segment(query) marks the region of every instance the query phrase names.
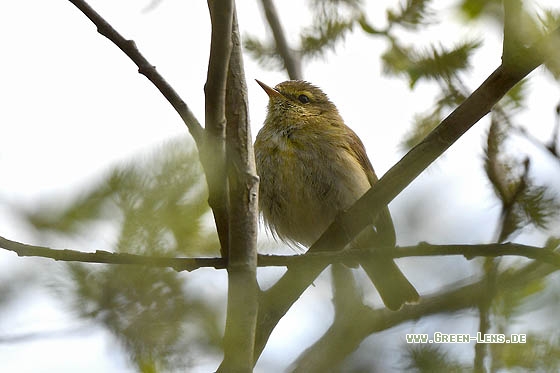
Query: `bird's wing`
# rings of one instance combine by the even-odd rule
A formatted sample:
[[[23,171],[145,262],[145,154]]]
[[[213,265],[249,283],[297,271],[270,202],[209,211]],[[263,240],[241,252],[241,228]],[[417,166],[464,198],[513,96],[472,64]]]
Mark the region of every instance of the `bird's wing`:
[[[350,146],[349,150],[358,161],[366,173],[372,187],[378,180],[372,165],[367,155],[364,145],[358,136],[350,129],[348,133],[348,141]],[[393,222],[388,208],[386,205],[380,212],[374,224],[378,233],[380,241],[383,245],[394,246],[396,242],[396,237]]]

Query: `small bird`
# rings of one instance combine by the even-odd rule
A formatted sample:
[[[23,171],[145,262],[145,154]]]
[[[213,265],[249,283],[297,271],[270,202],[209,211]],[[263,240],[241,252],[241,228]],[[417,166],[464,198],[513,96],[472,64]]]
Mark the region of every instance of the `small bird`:
[[[263,127],[259,132],[254,146],[257,172],[260,177],[259,206],[266,225],[280,239],[286,243],[310,247],[334,220],[337,215],[350,207],[378,180],[361,140],[344,122],[335,106],[322,90],[308,82],[300,80],[285,81],[272,88],[256,80],[269,96],[268,111]],[[376,287],[384,303],[389,309],[398,310],[404,303],[417,301],[420,295],[391,258],[380,257],[369,261],[360,263]],[[389,209],[385,207],[370,227],[366,228],[349,246],[356,247],[395,246],[395,232]]]

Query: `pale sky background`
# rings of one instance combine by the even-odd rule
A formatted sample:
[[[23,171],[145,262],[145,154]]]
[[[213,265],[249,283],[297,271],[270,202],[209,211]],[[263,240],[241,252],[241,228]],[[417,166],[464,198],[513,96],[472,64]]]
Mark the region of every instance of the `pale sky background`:
[[[92,23],[68,1],[25,0],[0,2],[0,28],[2,57],[0,63],[0,235],[18,241],[55,247],[69,247],[85,251],[100,249],[111,250],[112,237],[82,237],[70,242],[49,236],[49,242],[36,242],[37,237],[14,212],[12,205],[32,206],[41,200],[80,193],[103,174],[104,170],[186,132],[186,128],[172,108],[146,78],[138,74],[136,66],[116,47],[98,33]],[[304,77],[321,87],[336,104],[345,120],[363,140],[377,173],[381,175],[403,156],[399,143],[410,126],[414,115],[431,107],[435,88],[422,82],[411,92],[403,80],[389,79],[381,75],[379,56],[386,47],[384,41],[357,32],[324,59],[304,66]],[[206,77],[209,42],[209,22],[206,1],[165,0],[152,11],[144,12],[150,0],[96,0],[89,3],[124,36],[135,41],[143,54],[176,89],[202,123],[204,110],[203,87]],[[404,204],[416,203],[420,207],[431,206],[434,215],[422,221],[424,237],[413,237],[399,244],[411,244],[421,240],[430,240],[430,232],[438,229],[438,222],[446,221],[451,228],[449,237],[462,242],[485,242],[493,239],[499,207],[482,172],[482,148],[488,123],[486,119],[480,122],[390,205],[396,220],[406,221]],[[0,370],[8,372],[126,372],[128,365],[110,334],[103,329],[93,325],[80,333],[13,344],[0,344]],[[436,6],[443,11],[440,25],[407,37],[406,41],[420,46],[436,41],[448,46],[466,36],[479,36],[485,46],[472,60],[473,69],[465,80],[472,90],[500,64],[501,40],[493,26],[459,24],[457,15],[450,11],[453,1],[438,1]],[[315,309],[330,309],[330,289],[316,287],[287,315],[271,340],[261,360],[283,368],[328,327],[328,319],[312,333],[302,327],[317,318],[305,305],[313,304]],[[0,322],[0,336],[19,335],[44,330],[62,330],[83,323],[65,312],[52,296],[38,289],[3,312]],[[541,68],[532,74],[528,110],[519,119],[539,139],[548,140],[554,123],[554,108],[560,99],[560,86],[552,83]],[[272,86],[288,78],[285,73],[263,70],[246,55],[245,62],[254,137],[264,120],[267,97],[255,82],[255,77]],[[560,185],[560,173],[557,165],[529,142],[520,139],[512,145],[534,155],[533,174],[548,185]],[[265,36],[267,29],[256,2],[238,1],[238,14],[242,33]],[[276,1],[286,30],[297,30],[308,22],[309,12],[300,0]],[[0,249],[0,281],[9,280],[9,271],[24,271],[28,262],[41,263],[42,259],[19,258]],[[458,279],[473,275],[462,258],[434,261],[433,272],[444,271],[451,262]],[[386,5],[397,1],[368,1],[369,17],[374,25],[384,22]],[[413,283],[427,274],[416,271],[411,260],[399,261]],[[517,241],[541,244],[545,235],[536,233],[519,236]],[[411,195],[438,188],[426,201],[413,201]],[[436,289],[440,282],[427,280],[418,287],[421,293]],[[206,276],[224,289],[225,271],[218,275]],[[422,322],[411,328],[408,324],[400,327],[404,332],[422,332]],[[203,362],[199,371],[206,372],[216,368],[216,362]],[[406,236],[406,226],[396,226],[398,237]],[[557,7],[556,0],[534,2]],[[477,330],[475,318],[463,322]],[[371,289],[371,302],[377,304],[378,297]],[[295,42],[295,31],[287,36]]]

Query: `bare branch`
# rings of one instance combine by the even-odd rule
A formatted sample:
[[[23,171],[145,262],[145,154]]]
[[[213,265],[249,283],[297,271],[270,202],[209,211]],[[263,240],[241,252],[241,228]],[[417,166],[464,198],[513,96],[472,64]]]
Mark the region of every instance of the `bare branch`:
[[[133,40],[127,40],[121,35],[93,9],[84,1],[80,0],[68,0],[73,4],[87,17],[96,25],[98,32],[110,40],[126,54],[138,67],[138,72],[148,78],[164,96],[177,112],[180,116],[199,147],[201,143],[203,135],[203,129],[198,121],[187,105],[169,83],[157,72],[155,67],[143,56],[137,48]]]
[[[310,252],[339,250],[373,221],[381,209],[391,201],[422,172],[478,121],[487,114],[496,103],[517,83],[544,61],[547,54],[542,52],[549,50],[560,31],[559,27],[551,34],[529,48],[523,48],[523,57],[514,67],[501,65],[454,111],[420,143],[411,150],[394,166],[361,198],[349,209],[338,217],[318,240],[309,250]],[[259,356],[276,324],[303,292],[323,270],[325,266],[315,266],[304,269],[291,269],[271,288],[261,295],[259,314],[259,325],[255,357]]]
[[[246,83],[245,79],[241,47],[241,42],[237,22],[237,17],[234,11],[234,17],[232,37],[233,46],[228,73],[226,99],[227,134],[226,139],[227,148],[228,176],[230,191],[230,240],[231,250],[228,262],[230,266],[249,267],[255,268],[256,264],[257,252],[256,243],[258,227],[258,203],[257,198],[259,183],[259,179],[257,175],[249,119],[249,108]]]
[[[259,290],[256,278],[257,256],[258,208],[257,194],[259,185],[256,171],[249,120],[249,110],[240,39],[235,9],[233,13],[232,48],[227,79],[226,104],[226,117],[227,121],[226,140],[227,167],[230,198],[229,211],[228,296],[226,325],[224,337],[224,358],[217,372],[252,372],[255,335],[258,310],[258,298]]]
[[[98,263],[116,264],[139,265],[154,267],[168,267],[180,271],[186,270],[189,271],[204,267],[213,267],[217,269],[221,269],[225,268],[225,261],[221,258],[182,258],[160,257],[140,255],[124,253],[113,253],[101,250],[97,250],[94,252],[86,252],[64,249],[56,249],[40,246],[29,245],[7,239],[0,236],[0,247],[13,252],[22,257],[24,256],[50,258],[59,261],[64,261]]]
[[[284,65],[288,73],[290,79],[303,79],[301,61],[297,53],[290,48],[286,39],[284,31],[274,4],[273,0],[260,0],[268,23],[270,27],[276,44],[276,48],[284,63]]]
[[[280,267],[307,268],[319,265],[324,266],[336,263],[355,263],[367,259],[378,251],[391,258],[462,255],[467,259],[478,257],[518,256],[536,260],[560,268],[560,254],[550,249],[513,243],[469,245],[434,245],[426,243],[421,243],[414,246],[407,246],[392,248],[379,247],[371,250],[359,249],[351,249],[340,252],[330,252],[308,253],[301,255],[288,256],[276,255],[258,255],[258,267]],[[115,264],[140,265],[155,267],[168,267],[180,271],[192,271],[200,268],[211,267],[224,270],[226,261],[222,258],[181,258],[139,255],[124,253],[113,253],[101,250],[93,252],[84,252],[73,250],[54,249],[42,246],[30,245],[10,240],[0,236],[0,248],[13,252],[22,257],[26,256],[48,258],[60,261],[70,261]]]
[[[226,127],[225,106],[226,82],[231,50],[231,34],[233,7],[233,0],[220,1],[214,0],[207,0],[212,24],[210,54],[208,66],[207,79],[205,86],[205,116],[206,122],[205,143],[203,148],[199,148],[201,160],[206,174],[209,193],[208,201],[213,213],[221,248],[222,257],[227,258],[229,245],[228,232],[228,192],[226,166]]]

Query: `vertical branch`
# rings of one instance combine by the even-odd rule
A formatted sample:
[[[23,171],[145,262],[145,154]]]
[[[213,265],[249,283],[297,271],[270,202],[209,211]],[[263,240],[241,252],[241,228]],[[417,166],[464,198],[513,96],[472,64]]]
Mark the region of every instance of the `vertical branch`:
[[[502,212],[500,218],[500,224],[497,241],[498,243],[502,243],[511,235],[512,231],[510,220],[512,220],[514,205],[526,188],[529,169],[529,160],[525,159],[525,168],[524,173],[513,192],[497,179],[492,180],[494,186],[502,191],[497,193],[502,202]],[[496,285],[498,270],[498,266],[501,261],[497,258],[486,258],[484,261],[484,276],[485,292],[478,305],[479,315],[479,332],[483,336],[488,333],[491,327],[490,319],[492,303],[496,294]],[[484,361],[491,351],[486,343],[478,343],[475,345],[474,368],[474,372],[479,373],[485,372]],[[493,157],[497,158],[497,149],[495,153]],[[498,162],[495,158],[492,162]],[[490,132],[489,137],[493,135]],[[493,136],[499,136],[497,133]]]
[[[212,209],[221,246],[221,255],[227,259],[228,249],[228,197],[225,160],[225,134],[226,130],[225,101],[226,82],[231,50],[231,33],[233,6],[233,0],[207,0],[212,23],[210,54],[208,68],[207,80],[205,86],[205,133],[204,146],[201,150],[201,161],[205,170],[209,192],[209,204]]]
[[[259,291],[256,279],[257,256],[258,204],[257,198],[259,182],[257,177],[248,114],[248,102],[237,17],[234,8],[232,36],[232,49],[227,79],[226,106],[227,129],[226,133],[228,178],[230,195],[229,214],[229,239],[230,247],[228,265],[228,277],[229,283],[226,327],[224,339],[224,359],[218,372],[251,372],[253,365],[253,355],[258,307],[258,295]]]
[[[284,63],[284,66],[288,73],[290,79],[302,79],[303,75],[302,72],[301,61],[297,53],[290,48],[286,39],[285,34],[273,2],[273,0],[260,0],[268,23],[270,27],[276,44],[276,48]]]
[[[480,299],[478,304],[479,316],[479,326],[478,330],[482,337],[490,330],[490,311],[495,291],[497,276],[497,262],[492,258],[486,258],[484,262],[484,267],[485,277],[483,281],[485,294]],[[475,345],[475,351],[473,372],[478,373],[483,373],[486,371],[484,367],[484,361],[488,353],[488,345],[485,343],[481,343],[477,342]]]

